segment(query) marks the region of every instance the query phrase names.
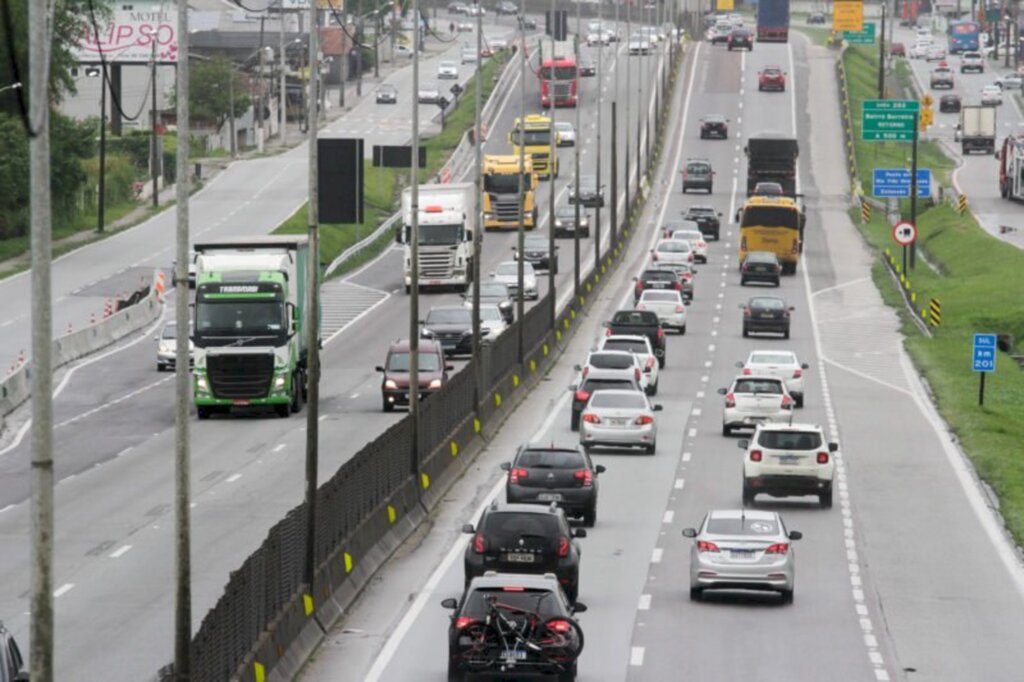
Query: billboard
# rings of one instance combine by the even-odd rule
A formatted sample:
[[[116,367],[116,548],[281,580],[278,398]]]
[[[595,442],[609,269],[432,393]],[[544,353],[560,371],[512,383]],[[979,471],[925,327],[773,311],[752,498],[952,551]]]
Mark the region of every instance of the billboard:
[[[132,64],[149,63],[153,54],[154,41],[156,45],[155,57],[158,64],[176,64],[178,57],[177,22],[178,18],[176,3],[168,1],[136,0],[129,4],[115,4],[107,21],[97,15],[98,35],[89,21],[88,27],[73,50],[74,58],[80,63],[99,63],[102,55],[108,63]]]

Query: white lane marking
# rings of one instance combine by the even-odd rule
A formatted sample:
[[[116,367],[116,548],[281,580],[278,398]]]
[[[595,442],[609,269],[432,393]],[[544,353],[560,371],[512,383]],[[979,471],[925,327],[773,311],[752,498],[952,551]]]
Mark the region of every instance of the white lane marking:
[[[132,549],[132,545],[123,545],[109,555],[109,558],[115,559],[119,558],[125,554]]]
[[[1,509],[0,508],[0,513],[3,513],[9,510],[14,508],[15,504],[9,504]]]
[[[674,483],[674,487],[676,490],[680,490],[684,488],[685,483],[685,479],[681,478],[677,478]]]
[[[357,392],[353,393],[349,396],[349,399],[354,399],[358,398],[360,394]]]
[[[693,408],[691,414],[691,416],[695,417],[699,417],[702,413],[701,409],[699,408]]]
[[[279,452],[285,448],[287,444],[281,443],[277,445],[271,450],[275,453]]]
[[[638,610],[650,610],[651,605],[652,595],[648,594],[643,594],[639,596],[638,606]]]
[[[74,588],[74,584],[70,583],[66,583],[56,589],[53,593],[53,598],[58,598],[67,593]]]
[[[631,648],[630,661],[630,666],[638,667],[643,665],[645,649],[644,647],[635,646]]]
[[[691,460],[692,454],[691,452],[684,452],[682,456],[682,461],[684,462],[688,462]]]
[[[226,479],[225,483],[232,483],[240,479],[243,476],[239,473],[236,473]]]
[[[663,548],[654,548],[652,552],[651,562],[656,564],[661,562],[663,554]]]
[[[688,432],[688,438],[692,438],[696,437],[697,433],[697,429],[695,428],[690,428]]]
[[[671,524],[674,519],[674,510],[667,510],[663,516],[663,524]]]
[[[890,678],[887,672],[884,668],[877,668],[874,670],[876,679],[880,682],[889,682]]]
[[[131,392],[123,395],[112,401],[104,403],[99,406],[59,423],[54,426],[55,429],[65,427],[125,401],[175,378],[173,375],[155,381]]]

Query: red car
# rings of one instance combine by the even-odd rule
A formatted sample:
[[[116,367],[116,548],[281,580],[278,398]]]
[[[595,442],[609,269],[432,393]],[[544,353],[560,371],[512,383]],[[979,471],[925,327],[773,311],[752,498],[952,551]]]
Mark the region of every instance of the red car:
[[[892,42],[890,48],[890,56],[906,57],[906,49],[904,44],[897,42]]]
[[[758,75],[758,87],[759,91],[771,90],[778,91],[785,91],[786,83],[786,73],[777,66],[766,66],[764,70],[760,71]]]

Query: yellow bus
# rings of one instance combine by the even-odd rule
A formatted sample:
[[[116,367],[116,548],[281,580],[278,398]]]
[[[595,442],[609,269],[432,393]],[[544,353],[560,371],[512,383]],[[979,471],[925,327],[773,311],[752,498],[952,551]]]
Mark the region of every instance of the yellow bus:
[[[748,199],[741,210],[739,260],[741,264],[749,251],[766,251],[776,253],[785,274],[795,273],[802,248],[802,240],[804,217],[801,208],[793,198],[781,196],[755,196]]]

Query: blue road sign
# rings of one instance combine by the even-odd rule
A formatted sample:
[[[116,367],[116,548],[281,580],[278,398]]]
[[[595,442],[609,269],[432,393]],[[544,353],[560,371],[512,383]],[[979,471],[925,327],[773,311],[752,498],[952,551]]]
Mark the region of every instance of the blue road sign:
[[[973,339],[972,371],[989,373],[995,371],[996,366],[997,344],[997,336],[994,334],[987,334],[975,333]]]
[[[911,191],[911,173],[909,169],[885,169],[875,168],[873,172],[873,182],[872,193],[874,197],[885,198],[909,198]],[[928,198],[931,194],[931,176],[930,169],[918,169],[917,188],[919,198]]]

